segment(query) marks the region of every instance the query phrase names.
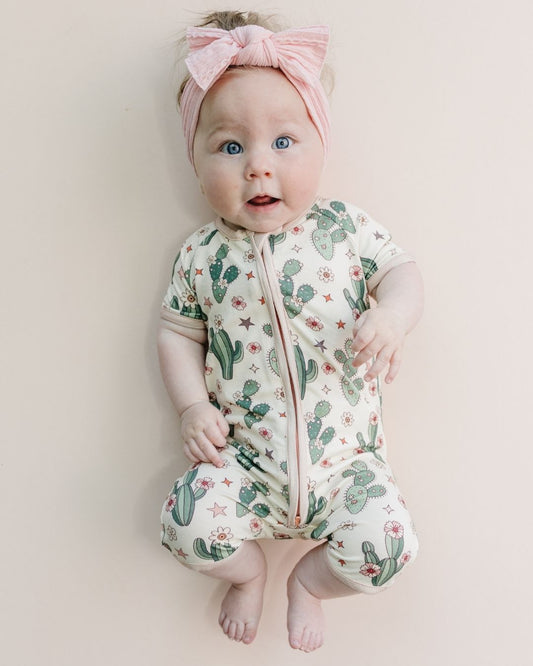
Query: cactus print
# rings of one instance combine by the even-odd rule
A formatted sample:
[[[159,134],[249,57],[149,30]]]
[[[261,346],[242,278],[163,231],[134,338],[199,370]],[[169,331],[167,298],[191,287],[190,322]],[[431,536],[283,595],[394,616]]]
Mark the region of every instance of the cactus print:
[[[351,347],[353,322],[369,307],[369,294],[380,279],[381,270],[410,259],[391,241],[389,233],[356,207],[341,201],[318,199],[308,212],[279,234],[263,235],[229,228],[219,219],[188,238],[178,254],[162,311],[163,320],[173,329],[205,343],[205,382],[212,404],[222,411],[231,427],[223,453],[224,468],[204,463],[191,467],[173,486],[162,510],[162,542],[182,563],[202,569],[231,556],[246,538],[308,538],[328,541],[328,561],[338,577],[362,589],[386,588],[416,553],[417,543],[410,518],[387,463],[379,381],[363,382],[364,369],[354,369]]]

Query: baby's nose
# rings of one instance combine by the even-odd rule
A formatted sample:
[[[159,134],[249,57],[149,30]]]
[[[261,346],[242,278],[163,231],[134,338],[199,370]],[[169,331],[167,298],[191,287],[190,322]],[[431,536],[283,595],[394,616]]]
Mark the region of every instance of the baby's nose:
[[[268,155],[262,152],[258,152],[251,155],[246,165],[245,177],[249,180],[256,178],[268,177],[272,177],[272,165]]]

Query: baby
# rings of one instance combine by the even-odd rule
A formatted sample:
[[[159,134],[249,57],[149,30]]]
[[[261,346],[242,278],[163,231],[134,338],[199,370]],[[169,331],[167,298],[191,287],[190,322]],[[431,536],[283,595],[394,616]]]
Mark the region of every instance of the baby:
[[[272,33],[259,16],[225,12],[208,16],[202,26],[188,29],[188,77],[182,86],[180,104],[188,152],[202,191],[217,217],[186,240],[174,264],[172,280],[162,306],[159,350],[163,379],[180,417],[184,452],[193,464],[174,485],[162,510],[162,542],[182,564],[231,585],[221,605],[219,622],[227,637],[248,644],[256,637],[266,578],[266,563],[257,539],[310,538],[318,543],[296,565],[287,582],[289,644],[308,653],[323,644],[324,620],[320,600],[358,593],[374,593],[389,587],[417,553],[417,541],[410,517],[386,459],[381,413],[380,374],[390,383],[399,370],[404,339],[421,315],[422,288],[417,266],[366,213],[349,203],[317,197],[329,141],[328,102],[320,80],[329,34],[323,25]]]

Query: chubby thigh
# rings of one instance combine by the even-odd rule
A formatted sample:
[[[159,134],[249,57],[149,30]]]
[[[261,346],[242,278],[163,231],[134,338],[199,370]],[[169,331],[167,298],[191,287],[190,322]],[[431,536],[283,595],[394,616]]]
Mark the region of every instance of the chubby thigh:
[[[224,467],[218,468],[207,462],[193,466],[175,482],[162,508],[162,544],[184,565],[197,570],[207,569],[233,554],[244,540],[263,538],[308,538],[328,544],[324,550],[331,573],[358,592],[376,592],[389,586],[416,556],[418,545],[416,534],[407,508],[389,466],[373,454],[366,453],[348,461],[342,473],[309,482],[309,511],[305,525],[295,529],[286,528],[287,502],[279,482],[253,468],[246,470],[230,455],[224,455]]]

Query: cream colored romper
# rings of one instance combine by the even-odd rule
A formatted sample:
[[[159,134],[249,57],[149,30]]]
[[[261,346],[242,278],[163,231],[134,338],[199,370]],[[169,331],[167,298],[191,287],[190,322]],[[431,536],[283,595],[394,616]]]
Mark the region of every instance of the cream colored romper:
[[[195,232],[184,244],[176,260],[171,283],[162,306],[163,325],[206,345],[205,380],[212,401],[231,424],[221,470],[206,462],[193,466],[174,485],[162,510],[162,542],[181,562],[198,570],[230,556],[244,539],[301,537],[328,541],[327,560],[333,574],[355,589],[371,592],[387,586],[417,553],[417,541],[410,517],[386,459],[379,380],[363,381],[364,369],[353,368],[351,346],[353,322],[369,305],[368,296],[388,270],[412,259],[391,242],[390,234],[359,209],[341,201],[318,199],[307,213],[280,233],[266,234],[230,229],[219,219]]]

